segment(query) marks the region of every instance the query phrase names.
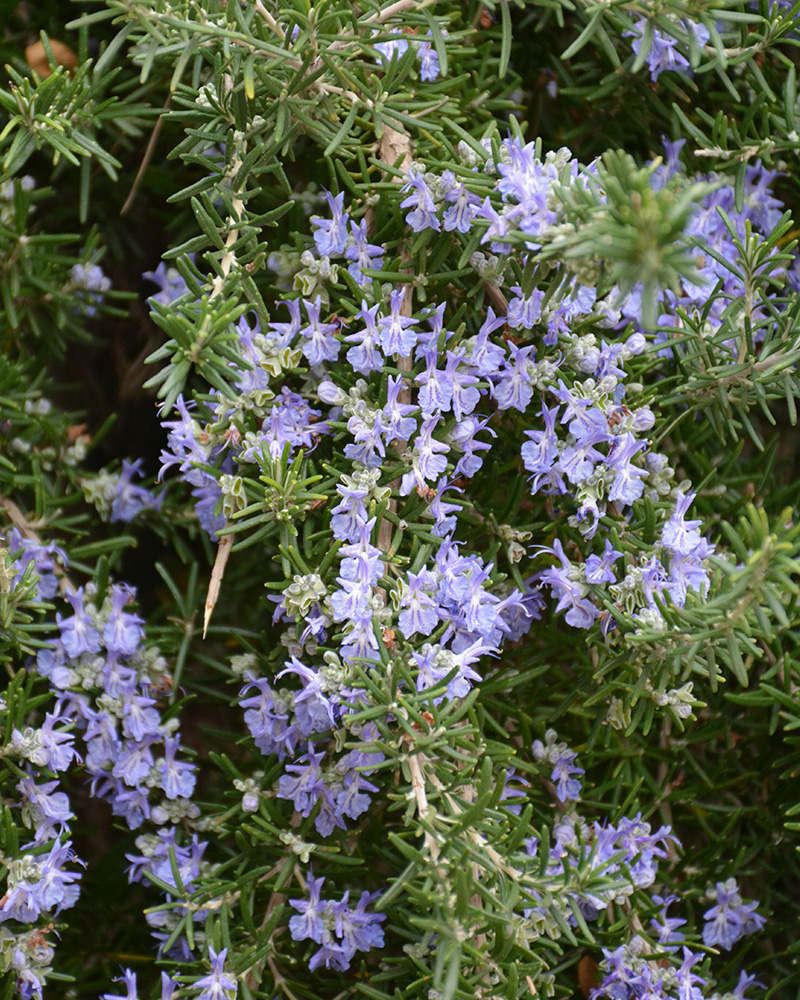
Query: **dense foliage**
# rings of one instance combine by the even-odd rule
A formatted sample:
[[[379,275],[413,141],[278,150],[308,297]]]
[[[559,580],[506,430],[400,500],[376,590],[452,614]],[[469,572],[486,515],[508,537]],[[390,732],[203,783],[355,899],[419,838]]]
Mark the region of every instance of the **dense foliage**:
[[[800,267],[795,251],[798,2],[526,0],[112,0],[72,3],[17,3],[5,23],[0,101],[0,588],[3,749],[0,758],[0,997],[434,1000],[551,997],[744,1000],[798,995],[800,582],[796,400],[800,392]]]

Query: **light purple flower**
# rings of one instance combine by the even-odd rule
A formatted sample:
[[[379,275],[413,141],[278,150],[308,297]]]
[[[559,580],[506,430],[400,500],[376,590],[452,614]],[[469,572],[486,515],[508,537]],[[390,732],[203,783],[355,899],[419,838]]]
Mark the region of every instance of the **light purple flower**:
[[[334,335],[338,329],[335,323],[320,323],[320,317],[321,299],[318,295],[313,303],[307,300],[303,300],[309,323],[298,332],[307,339],[302,348],[302,352],[312,366],[320,365],[324,361],[335,361],[338,357],[340,346],[339,342]]]
[[[322,947],[310,958],[309,968],[312,972],[320,966],[346,972],[357,951],[366,951],[384,946],[384,935],[380,924],[385,918],[385,914],[367,913],[367,907],[378,895],[363,891],[355,908],[349,907],[349,890],[339,902],[320,899],[320,891],[325,878],[314,879],[310,871],[307,883],[310,900],[298,899],[289,900],[290,904],[299,913],[290,919],[289,928],[294,941],[311,940]]]
[[[73,615],[65,619],[61,617],[60,613],[56,613],[56,619],[60,632],[61,642],[67,655],[72,659],[77,659],[82,653],[97,653],[101,647],[101,640],[99,632],[83,608],[83,588],[79,588],[75,593],[67,594],[66,598],[73,608]]]
[[[119,521],[130,522],[144,509],[157,509],[161,504],[164,497],[154,495],[146,489],[132,483],[133,477],[141,474],[143,459],[132,463],[124,459],[121,472],[114,488],[114,496],[111,504],[110,519],[113,522]]]
[[[740,938],[761,930],[766,922],[765,918],[755,912],[758,905],[756,901],[745,903],[740,895],[736,881],[732,878],[715,884],[716,904],[704,913],[703,942],[710,947],[716,946],[729,951]]]
[[[681,72],[690,71],[690,63],[677,48],[678,42],[676,38],[653,27],[651,43],[645,60],[652,81],[656,81],[662,72],[667,70]],[[638,56],[645,38],[648,25],[646,18],[640,17],[634,23],[632,31],[623,32],[623,37],[633,38],[632,45],[633,52]],[[710,37],[708,29],[703,24],[684,19],[682,23],[684,30],[689,34],[693,34],[699,47],[705,45]]]
[[[129,969],[125,969],[122,976],[114,981],[124,984],[126,991],[125,995],[104,993],[101,1000],[138,1000],[137,983],[136,973]]]
[[[302,763],[286,765],[286,773],[279,780],[278,797],[291,800],[299,813],[303,816],[308,816],[325,790],[325,786],[320,765],[325,755],[324,751],[314,754],[313,744],[309,744],[307,753],[299,758]]]
[[[238,987],[237,982],[225,973],[224,966],[227,953],[227,949],[223,949],[217,954],[213,947],[209,946],[209,956],[211,964],[211,970],[210,974],[197,980],[194,984],[194,989],[203,989],[195,1000],[227,1000],[237,993]]]
[[[401,189],[401,193],[408,191],[412,192],[400,204],[400,209],[411,209],[406,215],[406,222],[414,232],[420,232],[427,229],[431,229],[437,232],[441,230],[441,225],[436,214],[436,206],[422,174],[410,168],[406,181]]]
[[[364,269],[379,270],[383,267],[383,260],[381,255],[385,252],[382,246],[370,244],[367,238],[367,228],[366,219],[358,224],[350,222],[352,241],[347,247],[345,253],[346,258],[351,262],[348,266],[348,271],[359,286],[370,286],[373,280],[363,273]]]
[[[402,357],[410,356],[417,341],[417,334],[410,328],[417,325],[417,321],[410,317],[403,315],[402,310],[406,292],[404,287],[392,291],[390,295],[390,313],[389,317],[381,316],[378,323],[378,332],[380,346],[385,355],[398,355]]]
[[[329,191],[324,192],[332,217],[328,219],[312,215],[310,221],[315,228],[314,240],[321,256],[337,256],[342,254],[348,241],[348,229],[349,217],[348,213],[342,211],[343,205],[344,192],[340,192],[336,197],[332,196]]]

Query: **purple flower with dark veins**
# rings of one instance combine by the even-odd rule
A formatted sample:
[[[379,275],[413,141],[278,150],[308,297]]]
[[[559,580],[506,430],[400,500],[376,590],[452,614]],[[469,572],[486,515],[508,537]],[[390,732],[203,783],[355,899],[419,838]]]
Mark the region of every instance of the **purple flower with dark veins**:
[[[379,335],[376,323],[376,316],[381,303],[377,303],[368,308],[367,302],[362,300],[362,309],[355,314],[355,320],[361,320],[364,325],[363,329],[354,331],[343,338],[344,342],[355,345],[347,350],[346,358],[356,372],[363,374],[382,370],[384,361],[382,354],[378,351]]]
[[[125,995],[107,993],[103,994],[101,1000],[138,1000],[137,981],[136,973],[129,969],[125,969],[122,976],[114,981],[124,984],[126,991]]]
[[[441,225],[436,215],[436,206],[422,174],[410,168],[406,180],[400,192],[412,191],[410,195],[399,205],[401,209],[412,209],[406,215],[406,222],[414,232],[420,232],[426,229],[431,229],[437,232],[441,230]]]
[[[227,949],[223,949],[217,954],[209,944],[209,957],[211,964],[211,971],[208,975],[197,980],[193,985],[193,989],[203,989],[196,1000],[229,1000],[238,990],[237,982],[225,973],[224,966],[227,953]]]
[[[319,798],[323,795],[325,788],[320,765],[325,756],[325,752],[314,753],[313,744],[308,743],[308,752],[300,757],[301,763],[286,765],[286,773],[279,780],[278,797],[292,801],[298,813],[305,817],[311,813]]]
[[[352,240],[345,250],[345,257],[351,262],[348,266],[348,271],[359,286],[370,286],[373,279],[368,277],[362,272],[366,269],[379,270],[383,267],[382,255],[385,249],[381,246],[370,244],[367,237],[367,228],[366,219],[358,224],[350,222]]]
[[[314,239],[320,256],[336,256],[342,254],[348,241],[348,230],[349,214],[342,211],[343,207],[344,192],[340,192],[336,197],[332,196],[329,191],[324,192],[331,214],[331,219],[326,219],[319,216],[311,216],[310,221],[315,228]]]
[[[91,619],[84,610],[83,599],[83,587],[72,593],[67,593],[66,598],[73,608],[73,615],[65,619],[61,617],[60,613],[56,613],[56,621],[60,630],[61,642],[67,655],[72,659],[77,659],[83,653],[98,653],[101,647],[101,637]]]
[[[735,879],[731,878],[723,882],[717,882],[715,888],[716,904],[704,913],[703,943],[710,947],[718,947],[729,951],[740,938],[757,932],[765,925],[766,919],[755,912],[758,905],[756,901],[745,903],[739,893],[738,886]]]
[[[108,650],[113,652],[120,656],[127,656],[133,654],[138,648],[143,637],[143,632],[142,628],[143,620],[134,614],[124,612],[123,608],[135,597],[135,590],[123,584],[116,584],[112,586],[111,601],[111,612],[104,627],[103,640]]]
[[[410,317],[403,315],[402,310],[406,292],[405,288],[392,290],[390,297],[390,313],[389,317],[381,316],[378,322],[378,332],[380,346],[385,355],[398,355],[402,357],[410,356],[417,341],[417,334],[410,328],[417,325],[417,321]]]
[[[334,334],[338,331],[338,326],[334,323],[320,323],[320,317],[321,299],[318,295],[313,303],[307,300],[302,300],[310,323],[299,331],[306,340],[302,347],[302,352],[313,368],[325,361],[335,361],[338,357],[340,345]]]

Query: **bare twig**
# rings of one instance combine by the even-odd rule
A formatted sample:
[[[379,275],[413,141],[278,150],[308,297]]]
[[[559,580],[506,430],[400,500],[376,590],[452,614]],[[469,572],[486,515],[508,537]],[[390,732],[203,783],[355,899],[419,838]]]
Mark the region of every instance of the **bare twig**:
[[[265,21],[270,29],[283,41],[285,37],[285,32],[281,26],[264,6],[262,0],[255,0],[254,7]]]
[[[425,776],[422,765],[421,754],[411,754],[407,759],[411,781],[412,791],[420,819],[425,820],[429,814],[430,808],[427,798]],[[436,862],[440,855],[441,848],[435,837],[429,832],[425,830],[424,841],[432,861]]]
[[[120,216],[124,216],[132,206],[138,192],[139,187],[152,158],[163,123],[163,113],[167,111],[170,105],[172,95],[168,93],[163,109],[156,122],[152,131],[145,150],[144,155],[129,193],[119,213]]]
[[[381,24],[390,19],[397,14],[401,13],[409,9],[414,9],[421,10],[434,5],[437,0],[395,0],[397,1],[364,19],[364,24]]]
[[[226,565],[229,557],[233,542],[233,535],[225,535],[219,540],[215,561],[210,580],[204,610],[204,617],[203,638],[205,638],[209,622],[218,599]]]

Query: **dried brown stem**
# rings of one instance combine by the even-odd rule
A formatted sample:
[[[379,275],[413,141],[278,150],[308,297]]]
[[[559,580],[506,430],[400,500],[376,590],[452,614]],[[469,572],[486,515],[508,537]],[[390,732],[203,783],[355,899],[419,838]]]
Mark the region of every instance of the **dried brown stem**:
[[[209,622],[218,599],[225,569],[233,543],[233,535],[226,535],[221,537],[218,546],[215,561],[210,580],[204,610],[204,617],[203,638],[205,638]]]
[[[167,111],[170,105],[172,95],[168,93],[163,110],[156,122],[152,131],[145,150],[143,158],[129,193],[119,213],[122,217],[131,209],[141,183],[151,161],[159,135],[163,125],[163,113]]]

